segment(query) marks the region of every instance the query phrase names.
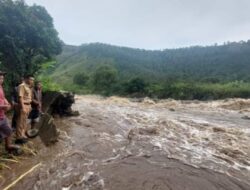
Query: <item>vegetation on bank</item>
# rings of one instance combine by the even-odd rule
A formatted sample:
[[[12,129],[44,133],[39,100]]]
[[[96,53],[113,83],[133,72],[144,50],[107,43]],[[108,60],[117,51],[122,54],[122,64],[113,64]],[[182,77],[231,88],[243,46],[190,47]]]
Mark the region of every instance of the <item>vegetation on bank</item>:
[[[159,99],[171,98],[181,100],[195,100],[193,99],[202,100],[212,100],[228,98],[250,98],[250,83],[246,83],[239,81],[221,84],[203,83],[180,82],[168,83],[164,84],[146,83],[144,87],[144,82],[140,84],[133,82],[133,80],[141,80],[139,79],[133,79],[125,84],[125,89],[123,84],[118,84],[114,85],[113,89],[100,92],[94,92],[99,94],[108,95],[115,95],[133,97],[149,97]],[[92,93],[87,87],[86,91],[79,91],[79,93]],[[76,92],[79,90],[75,90]]]
[[[72,91],[79,94],[100,94],[106,96],[116,95],[120,96],[137,97],[145,97],[158,98],[162,99],[165,98],[169,98],[187,100],[197,99],[200,100],[209,100],[229,98],[250,98],[250,82],[239,81],[227,82],[208,82],[185,80],[187,81],[179,80],[152,82],[148,81],[142,78],[137,77],[127,80],[120,80],[118,72],[113,66],[104,65],[97,68],[93,73],[89,73],[81,72],[77,74],[73,77],[73,81],[72,85],[65,85],[58,88],[66,90]]]

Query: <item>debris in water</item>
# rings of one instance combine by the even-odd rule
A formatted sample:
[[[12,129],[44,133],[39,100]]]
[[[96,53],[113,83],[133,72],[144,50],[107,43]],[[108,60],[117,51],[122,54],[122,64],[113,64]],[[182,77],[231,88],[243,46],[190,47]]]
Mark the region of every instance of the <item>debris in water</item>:
[[[242,117],[242,119],[250,120],[250,116],[245,115],[245,116]]]

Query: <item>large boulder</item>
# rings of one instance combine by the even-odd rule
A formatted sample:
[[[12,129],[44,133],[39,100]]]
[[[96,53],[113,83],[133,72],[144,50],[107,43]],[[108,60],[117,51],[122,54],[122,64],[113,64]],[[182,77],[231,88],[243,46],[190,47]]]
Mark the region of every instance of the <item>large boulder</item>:
[[[52,116],[46,113],[42,115],[40,121],[36,126],[39,130],[38,134],[40,137],[43,143],[47,146],[48,146],[56,142],[59,135],[57,128],[57,127],[54,122],[54,120]]]
[[[72,105],[75,101],[74,96],[74,94],[69,92],[57,92],[49,91],[48,93],[47,91],[43,97],[43,108],[44,112],[52,115],[67,116],[73,116],[78,114],[78,112],[72,110]]]
[[[41,116],[39,121],[35,126],[35,130],[34,128],[32,132],[37,131],[37,133],[40,137],[43,143],[47,146],[52,144],[56,142],[59,135],[56,124],[55,124],[53,116],[55,115],[59,115],[60,117],[65,116],[71,116],[78,115],[79,113],[75,111],[73,111],[71,107],[74,102],[75,102],[74,98],[74,94],[67,92],[55,92],[49,91],[51,92],[46,92],[43,97],[43,112],[44,112]]]

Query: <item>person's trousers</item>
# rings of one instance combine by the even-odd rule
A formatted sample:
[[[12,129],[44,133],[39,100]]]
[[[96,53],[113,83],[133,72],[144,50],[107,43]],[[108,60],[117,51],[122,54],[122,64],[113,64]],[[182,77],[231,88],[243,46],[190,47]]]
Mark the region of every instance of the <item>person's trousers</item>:
[[[15,106],[14,109],[12,120],[11,125],[12,123],[12,129],[15,130],[16,130],[17,125],[17,121],[18,117],[19,107]]]
[[[17,139],[21,139],[25,137],[25,132],[27,131],[28,127],[28,117],[29,113],[31,110],[31,106],[29,105],[24,105],[24,109],[27,111],[25,112],[21,110],[19,110],[17,119],[16,128],[16,137]]]

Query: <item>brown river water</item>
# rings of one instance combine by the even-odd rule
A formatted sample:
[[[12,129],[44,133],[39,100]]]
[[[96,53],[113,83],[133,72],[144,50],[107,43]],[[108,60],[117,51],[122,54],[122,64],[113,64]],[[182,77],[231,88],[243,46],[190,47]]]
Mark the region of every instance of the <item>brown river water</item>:
[[[61,119],[56,120],[60,133],[59,142],[55,145],[46,148],[38,138],[33,141],[39,155],[25,158],[20,164],[13,164],[11,171],[6,169],[0,174],[4,177],[1,181],[2,189],[30,168],[40,162],[42,165],[15,185],[12,189],[21,190],[111,190],[250,190],[250,100],[234,99],[207,102],[164,100],[156,102],[147,98],[139,102],[132,99],[114,97],[106,98],[95,96],[77,96],[74,109],[80,111],[80,116]]]

